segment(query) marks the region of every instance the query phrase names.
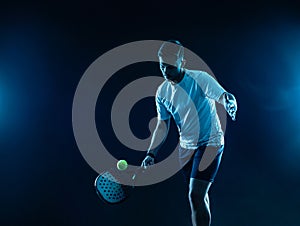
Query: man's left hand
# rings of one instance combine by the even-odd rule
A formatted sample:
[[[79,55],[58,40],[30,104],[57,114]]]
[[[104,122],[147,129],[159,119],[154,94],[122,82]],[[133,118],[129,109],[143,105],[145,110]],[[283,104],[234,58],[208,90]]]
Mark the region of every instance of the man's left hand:
[[[234,121],[236,120],[237,104],[236,100],[234,96],[235,95],[229,94],[231,93],[226,93],[225,96],[226,100],[225,98],[225,106],[224,106],[226,111],[227,111],[229,115],[232,119]]]

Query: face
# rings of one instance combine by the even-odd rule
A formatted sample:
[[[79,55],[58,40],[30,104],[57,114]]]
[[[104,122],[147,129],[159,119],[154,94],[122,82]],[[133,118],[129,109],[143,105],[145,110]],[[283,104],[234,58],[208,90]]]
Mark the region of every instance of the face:
[[[161,69],[164,78],[169,81],[173,81],[179,78],[180,76],[182,64],[182,60],[181,58],[173,57],[175,58],[169,57],[167,59],[160,57],[159,56],[160,67],[160,71]]]

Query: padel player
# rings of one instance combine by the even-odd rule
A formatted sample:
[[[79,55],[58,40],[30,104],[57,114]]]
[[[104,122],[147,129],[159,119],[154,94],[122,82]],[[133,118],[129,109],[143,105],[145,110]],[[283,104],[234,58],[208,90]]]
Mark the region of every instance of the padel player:
[[[154,164],[155,158],[163,142],[167,136],[169,130],[170,118],[173,117],[178,129],[180,138],[179,159],[182,165],[183,172],[189,183],[189,199],[192,215],[192,222],[194,226],[209,226],[211,223],[211,218],[208,192],[218,170],[221,160],[224,147],[224,136],[216,109],[215,101],[223,105],[225,109],[233,120],[235,120],[237,105],[235,97],[229,93],[212,77],[208,73],[198,70],[191,70],[185,69],[184,49],[179,41],[171,40],[163,43],[158,52],[161,71],[165,80],[158,88],[156,94],[156,104],[158,116],[157,124],[146,156],[142,163],[144,167]],[[199,169],[200,163],[204,154],[208,152],[215,153],[209,165],[204,169]]]

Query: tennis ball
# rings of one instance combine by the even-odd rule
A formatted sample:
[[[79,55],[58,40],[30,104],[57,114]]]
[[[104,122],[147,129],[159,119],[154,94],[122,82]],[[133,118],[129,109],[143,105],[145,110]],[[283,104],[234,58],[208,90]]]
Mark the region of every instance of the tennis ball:
[[[120,160],[117,162],[117,166],[118,170],[122,171],[127,169],[128,165],[126,161],[127,160]]]

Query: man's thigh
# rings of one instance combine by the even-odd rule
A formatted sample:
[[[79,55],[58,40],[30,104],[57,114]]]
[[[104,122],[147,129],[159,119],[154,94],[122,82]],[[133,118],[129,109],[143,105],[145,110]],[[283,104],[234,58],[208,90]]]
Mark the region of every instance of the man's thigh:
[[[182,169],[183,173],[186,178],[187,182],[191,178],[196,178],[194,179],[206,181],[212,183],[214,180],[217,174],[221,161],[224,148],[224,146],[216,147],[211,147],[213,146],[206,147],[202,146],[195,150],[194,154],[192,155],[190,160],[188,162]],[[217,153],[215,157],[212,161],[204,170],[200,171],[199,170],[199,166],[205,151],[209,151]]]

